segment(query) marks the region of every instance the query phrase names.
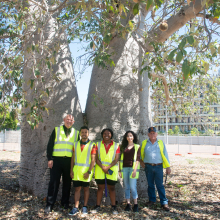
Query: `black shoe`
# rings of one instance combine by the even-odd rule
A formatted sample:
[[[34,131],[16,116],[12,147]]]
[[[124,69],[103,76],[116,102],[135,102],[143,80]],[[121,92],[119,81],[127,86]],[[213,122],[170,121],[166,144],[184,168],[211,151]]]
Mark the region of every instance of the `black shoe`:
[[[91,212],[92,214],[99,213],[101,209],[100,206],[96,205],[92,211],[91,209]]]
[[[67,204],[63,204],[65,205],[61,205],[63,209],[70,209],[70,206]]]
[[[52,206],[51,205],[47,205],[44,211],[47,215],[49,213],[52,212]]]
[[[133,211],[134,212],[138,212],[138,204],[134,204]]]
[[[131,211],[131,204],[127,204],[126,208],[125,206],[125,211]]]

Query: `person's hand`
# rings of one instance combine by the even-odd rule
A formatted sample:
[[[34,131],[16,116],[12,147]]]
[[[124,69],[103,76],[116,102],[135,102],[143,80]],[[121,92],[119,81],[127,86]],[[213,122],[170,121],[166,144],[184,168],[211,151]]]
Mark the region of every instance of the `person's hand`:
[[[166,169],[166,173],[168,176],[171,172],[171,168],[169,167],[167,168]]]
[[[122,178],[122,175],[120,171],[119,172],[119,177]]]
[[[103,166],[102,164],[102,169],[105,174],[108,174],[108,170],[109,170],[108,166]]]
[[[49,160],[48,163],[48,168],[52,169],[53,165],[53,160]]]
[[[74,178],[74,174],[72,169],[70,172],[70,176],[72,180]]]
[[[85,180],[88,179],[90,174],[87,172],[83,174],[83,177]]]
[[[133,171],[132,176],[132,178],[135,178],[136,176],[136,171]]]
[[[143,168],[145,168],[145,164],[141,159],[140,163]]]

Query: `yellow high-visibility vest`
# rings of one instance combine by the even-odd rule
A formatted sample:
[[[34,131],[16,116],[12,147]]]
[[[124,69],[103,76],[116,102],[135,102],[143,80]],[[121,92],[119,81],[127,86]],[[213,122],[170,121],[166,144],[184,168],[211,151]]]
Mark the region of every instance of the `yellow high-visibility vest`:
[[[88,172],[91,162],[91,153],[94,143],[90,141],[86,144],[83,150],[84,151],[81,151],[80,142],[79,140],[78,142],[74,143],[75,161],[73,169],[74,176],[73,180],[76,181],[90,182],[92,178],[93,174],[93,169],[92,169],[88,179],[85,180],[83,177],[83,173],[84,175],[87,171]]]
[[[162,165],[163,163],[163,168],[167,168],[171,166],[170,165],[163,152],[164,146],[163,142],[162,140],[158,140],[158,143],[161,155],[163,161]],[[143,161],[144,159],[144,150],[146,146],[148,140],[144,140],[142,143],[141,152],[141,157]]]
[[[138,149],[140,148],[140,145],[136,144],[134,144],[135,151],[134,155],[133,164],[133,170],[134,172],[134,169],[136,165],[137,161],[136,161]],[[123,165],[124,153],[122,153],[121,156],[120,162],[120,166],[122,177],[123,179]],[[133,178],[132,176],[133,171],[131,174],[130,177],[131,179],[137,179],[139,178],[140,164],[139,162],[139,164],[136,171],[136,176]]]
[[[113,142],[113,144],[110,148],[107,154],[106,153],[105,147],[103,143],[102,142],[98,142],[97,144],[98,148],[98,158],[100,161],[102,165],[106,166],[110,165],[115,158],[116,156],[116,151],[119,145],[118,143]],[[95,179],[105,179],[105,174],[107,179],[117,181],[118,175],[118,163],[112,167],[110,168],[113,172],[112,175],[106,174],[103,171],[96,163],[95,167]]]
[[[55,142],[54,144],[52,156],[59,157],[64,157],[64,156],[68,157],[72,157],[72,152],[74,141],[75,143],[78,139],[78,135],[79,133],[76,129],[72,128],[71,127],[71,131],[68,137],[66,137],[63,126],[59,126],[61,127],[55,127],[55,134],[56,132]]]

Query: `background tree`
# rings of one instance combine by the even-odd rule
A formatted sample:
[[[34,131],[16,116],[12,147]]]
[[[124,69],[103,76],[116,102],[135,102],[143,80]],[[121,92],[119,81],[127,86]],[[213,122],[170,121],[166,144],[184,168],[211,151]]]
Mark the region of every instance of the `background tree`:
[[[10,110],[9,106],[4,106],[4,108],[2,104],[0,104],[0,122],[1,126],[0,127],[0,131],[1,131],[5,129],[11,129],[15,130],[17,127],[18,122],[17,117],[16,111],[14,109]]]

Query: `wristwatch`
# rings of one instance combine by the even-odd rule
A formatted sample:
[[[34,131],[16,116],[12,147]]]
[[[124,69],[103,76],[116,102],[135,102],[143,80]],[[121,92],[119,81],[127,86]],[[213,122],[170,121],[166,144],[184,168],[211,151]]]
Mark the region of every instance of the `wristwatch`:
[[[91,174],[91,171],[88,170],[88,172],[87,170],[88,174]]]

